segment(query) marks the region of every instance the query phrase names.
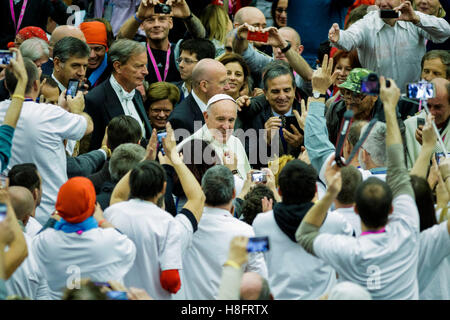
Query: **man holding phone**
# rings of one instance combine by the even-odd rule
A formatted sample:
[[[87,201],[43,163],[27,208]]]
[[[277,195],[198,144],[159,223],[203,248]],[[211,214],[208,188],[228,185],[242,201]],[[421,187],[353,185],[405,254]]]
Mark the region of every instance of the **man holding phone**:
[[[376,11],[369,12],[364,18],[356,22],[346,30],[340,30],[338,24],[334,23],[329,31],[328,37],[334,47],[348,51],[357,49],[361,64],[365,68],[373,70],[380,75],[394,79],[403,93],[407,83],[420,79],[421,67],[421,57],[426,53],[425,39],[429,39],[436,43],[444,42],[450,35],[450,25],[444,19],[414,11],[410,1],[400,0],[376,0],[375,4],[384,12],[394,13],[399,18],[380,18],[380,12]]]

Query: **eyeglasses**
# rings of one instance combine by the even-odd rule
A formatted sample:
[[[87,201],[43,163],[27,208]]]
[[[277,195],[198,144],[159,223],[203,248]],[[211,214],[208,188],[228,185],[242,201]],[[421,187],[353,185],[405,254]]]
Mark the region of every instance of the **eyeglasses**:
[[[165,114],[169,114],[173,111],[172,110],[160,109],[150,109],[151,112],[157,114],[161,113],[162,111]]]
[[[190,65],[196,62],[198,62],[198,60],[192,60],[188,58],[184,58],[180,57],[176,60],[179,65],[182,61],[183,62],[188,65]]]
[[[367,95],[359,93],[356,93],[350,90],[345,89],[341,89],[341,92],[345,99],[346,98],[351,99],[359,101],[363,100]]]
[[[275,9],[276,12],[280,14],[284,12],[287,13],[287,8],[283,8],[279,7]]]

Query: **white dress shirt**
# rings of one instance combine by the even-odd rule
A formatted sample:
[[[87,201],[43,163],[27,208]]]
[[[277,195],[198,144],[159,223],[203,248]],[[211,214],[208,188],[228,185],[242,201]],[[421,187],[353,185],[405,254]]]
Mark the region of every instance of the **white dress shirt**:
[[[379,75],[394,79],[401,91],[405,92],[407,83],[419,81],[421,74],[421,60],[426,51],[425,39],[429,39],[436,43],[443,43],[450,35],[450,25],[445,19],[439,18],[416,11],[414,12],[420,17],[420,21],[416,26],[411,22],[397,21],[392,28],[381,19],[378,11],[374,11],[367,14],[363,18],[352,25],[346,30],[340,30],[340,37],[338,42],[334,44],[337,48],[349,51],[356,48],[362,66],[375,72]]]

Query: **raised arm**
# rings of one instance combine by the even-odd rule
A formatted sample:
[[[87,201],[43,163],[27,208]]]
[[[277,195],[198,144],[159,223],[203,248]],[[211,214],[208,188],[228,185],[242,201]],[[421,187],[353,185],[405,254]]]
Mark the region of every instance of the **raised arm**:
[[[433,153],[436,143],[436,135],[434,130],[431,124],[431,121],[434,121],[434,117],[430,115],[427,117],[426,124],[422,130],[422,136],[423,142],[422,146],[421,151],[413,167],[410,172],[410,175],[418,176],[426,179],[429,165],[431,157]]]
[[[185,0],[167,0],[166,4],[172,6],[172,11],[173,17],[182,19],[186,27],[188,32],[190,33],[193,38],[205,38],[206,34],[206,30],[201,22],[198,17],[193,14]]]
[[[166,138],[163,138],[163,146],[167,156],[168,164],[171,164],[174,168],[180,180],[181,185],[186,196],[187,201],[183,208],[187,209],[193,213],[198,223],[202,215],[205,200],[205,196],[199,183],[193,174],[184,163],[181,157],[176,150],[176,143],[174,133],[170,124],[171,123],[167,123],[166,128],[167,134]]]
[[[397,119],[396,109],[400,94],[400,90],[392,79],[389,79],[390,83],[390,87],[386,87],[386,79],[382,76],[380,79],[380,98],[383,104],[386,122],[386,137],[387,159],[387,172],[386,181],[392,190],[394,199],[401,194],[407,194],[414,198],[414,194],[406,167],[404,159],[403,143]]]

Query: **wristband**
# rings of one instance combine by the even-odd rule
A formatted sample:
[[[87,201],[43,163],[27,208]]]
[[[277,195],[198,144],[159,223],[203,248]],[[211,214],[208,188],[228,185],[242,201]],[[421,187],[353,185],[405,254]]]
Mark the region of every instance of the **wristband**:
[[[143,22],[143,20],[141,20],[137,17],[137,13],[136,15],[135,13],[134,18],[138,23],[142,24]]]
[[[280,50],[282,51],[280,52],[285,53],[290,50],[291,46],[291,43],[288,42],[288,45],[284,48]]]
[[[105,221],[106,223],[106,219],[103,219],[98,222],[98,226],[101,227],[101,226]]]
[[[25,99],[25,97],[21,95],[15,94],[11,96],[12,99],[16,98],[21,100],[24,101]]]
[[[227,265],[237,269],[241,269],[241,266],[237,263],[236,262],[231,260],[227,260],[224,265],[224,266]]]
[[[185,21],[189,20],[193,18],[193,14],[191,11],[190,14],[188,17],[182,18],[183,21]]]
[[[235,170],[232,170],[232,174],[235,175],[235,174],[239,174],[238,170],[237,169],[233,169]]]

